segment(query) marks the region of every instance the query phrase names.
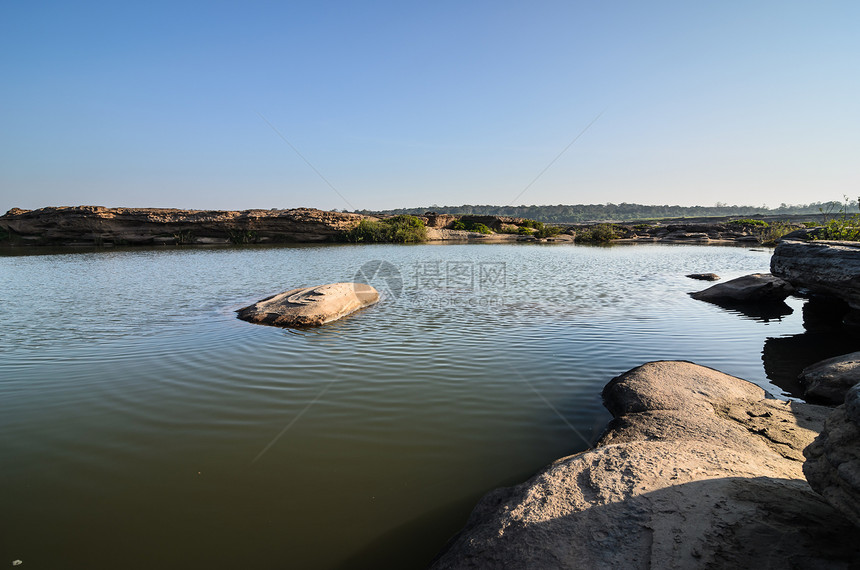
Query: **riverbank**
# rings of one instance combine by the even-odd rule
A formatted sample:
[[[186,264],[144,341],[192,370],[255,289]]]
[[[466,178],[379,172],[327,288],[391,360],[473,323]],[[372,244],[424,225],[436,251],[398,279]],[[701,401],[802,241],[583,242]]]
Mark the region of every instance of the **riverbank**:
[[[363,221],[377,222],[386,219],[358,214],[311,209],[222,211],[145,208],[109,208],[98,206],[50,207],[33,210],[12,209],[0,218],[0,244],[10,246],[60,246],[211,245],[285,243],[322,243],[348,240],[348,233]],[[595,238],[594,225],[581,225],[553,228],[531,220],[498,216],[457,216],[428,212],[416,218],[425,226],[427,242],[499,242],[674,243],[758,245],[764,241],[762,223],[751,220],[717,221],[708,224],[701,221],[597,224],[608,231]]]

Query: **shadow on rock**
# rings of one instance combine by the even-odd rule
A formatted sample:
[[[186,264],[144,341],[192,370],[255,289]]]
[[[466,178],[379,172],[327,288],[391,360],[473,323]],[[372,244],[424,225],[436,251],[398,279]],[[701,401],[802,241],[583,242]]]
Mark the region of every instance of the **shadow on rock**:
[[[470,523],[435,561],[434,569],[472,567],[468,562],[478,560],[483,568],[504,568],[511,564],[539,568],[611,567],[650,568],[853,568],[860,553],[860,544],[845,538],[855,535],[855,527],[803,481],[768,477],[749,478],[728,477],[686,483],[665,488],[617,502],[595,506],[583,511],[524,525],[512,525],[500,530],[481,517],[478,508]]]

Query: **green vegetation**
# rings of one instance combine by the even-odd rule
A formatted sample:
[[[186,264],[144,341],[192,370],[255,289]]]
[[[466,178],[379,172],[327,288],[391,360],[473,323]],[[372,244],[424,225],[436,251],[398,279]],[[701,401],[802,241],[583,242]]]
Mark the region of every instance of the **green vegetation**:
[[[789,222],[776,221],[769,224],[764,223],[764,227],[762,227],[758,230],[757,235],[759,242],[763,245],[768,246],[772,246],[776,245],[777,240],[782,237],[798,228]]]
[[[532,235],[537,238],[546,238],[558,235],[563,230],[560,227],[547,225],[542,222],[531,219],[525,219],[518,232],[519,233],[525,235]]]
[[[617,229],[613,224],[606,223],[602,223],[583,229],[577,231],[575,241],[585,243],[607,243],[619,236]]]
[[[426,228],[423,220],[411,215],[398,215],[391,218],[384,219],[379,221],[361,220],[356,227],[346,232],[343,237],[345,241],[352,243],[412,243],[426,241]]]
[[[458,220],[453,221],[450,229],[458,230],[462,230],[485,234],[491,234],[492,232],[485,224],[468,221]]]
[[[536,229],[533,235],[538,238],[546,238],[553,237],[562,232],[562,228],[555,226],[544,225],[542,224],[540,228]]]
[[[654,227],[652,224],[646,224],[642,223],[644,224],[637,224],[633,226],[633,229],[637,231],[646,231]]]
[[[766,228],[770,225],[768,223],[762,220],[756,219],[740,219],[736,220],[733,220],[727,223],[731,225],[746,226],[754,226]]]
[[[194,243],[194,238],[193,233],[189,230],[184,230],[172,235],[177,245],[186,245]]]
[[[849,217],[847,216],[831,219],[825,223],[816,239],[828,240],[851,241],[860,241],[860,215],[854,215]]]
[[[391,210],[376,213],[365,210],[355,212],[365,214],[415,214],[420,215],[429,210],[456,215],[492,215],[534,219],[549,223],[576,223],[594,220],[613,220],[617,221],[650,219],[729,216],[733,217],[754,218],[767,215],[772,216],[803,215],[825,213],[837,210],[841,206],[839,201],[793,205],[783,204],[776,208],[730,205],[719,203],[713,206],[646,205],[631,203],[621,203],[529,206],[525,205],[513,206],[479,205],[445,206],[434,205],[427,208],[414,208]],[[857,212],[857,205],[851,205],[851,213]]]
[[[856,214],[849,215],[851,205],[847,196],[845,196],[845,203],[839,209],[836,216],[827,220],[818,234],[815,239],[847,241],[860,241],[860,214]],[[822,208],[821,213],[829,217],[832,210],[826,211]],[[858,205],[860,205],[860,198],[858,198]]]
[[[227,232],[229,241],[233,244],[237,245],[257,243],[258,239],[257,233],[252,230],[238,230],[229,229]]]

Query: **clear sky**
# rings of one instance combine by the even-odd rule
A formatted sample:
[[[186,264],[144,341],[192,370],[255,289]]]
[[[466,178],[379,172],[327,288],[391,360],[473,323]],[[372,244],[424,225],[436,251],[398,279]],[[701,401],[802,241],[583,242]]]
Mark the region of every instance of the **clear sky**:
[[[860,3],[856,0],[586,1],[498,0],[243,2],[6,1],[0,6],[0,209],[80,204],[221,209],[314,207],[376,209],[439,204],[536,204],[630,202],[683,205],[804,203],[860,194]],[[547,168],[578,134],[580,138]]]

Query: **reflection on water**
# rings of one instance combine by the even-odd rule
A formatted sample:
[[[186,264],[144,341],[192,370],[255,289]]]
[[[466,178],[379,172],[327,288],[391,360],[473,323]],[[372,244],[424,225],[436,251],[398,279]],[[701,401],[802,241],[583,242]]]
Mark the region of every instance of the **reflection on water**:
[[[785,393],[798,398],[803,397],[804,389],[797,378],[805,367],[825,359],[857,351],[860,347],[860,329],[843,325],[843,319],[848,310],[848,305],[840,301],[818,298],[812,298],[803,305],[803,325],[805,332],[798,334],[766,339],[762,354],[762,358],[767,376],[773,383],[783,389]]]
[[[648,360],[687,359],[748,379],[775,393],[790,393],[760,360],[762,347],[803,334],[800,299],[786,301],[793,312],[753,320],[689,298],[691,272],[717,272],[727,278],[767,270],[770,252],[718,247],[647,245],[605,248],[529,245],[310,246],[125,250],[0,256],[0,405],[1,483],[5,495],[0,559],[21,559],[29,567],[146,568],[330,568],[361,565],[422,567],[464,521],[476,499],[491,488],[520,481],[553,459],[582,450],[601,432],[609,416],[600,403],[600,390],[609,379]],[[349,280],[361,272],[369,279],[386,278],[385,300],[351,317],[319,328],[299,331],[253,325],[236,319],[233,310],[288,288]]]
[[[784,317],[793,313],[793,309],[783,301],[775,301],[755,303],[744,303],[721,301],[723,302],[709,301],[729,312],[734,313],[742,317],[757,321],[766,322],[773,320],[779,320]]]

